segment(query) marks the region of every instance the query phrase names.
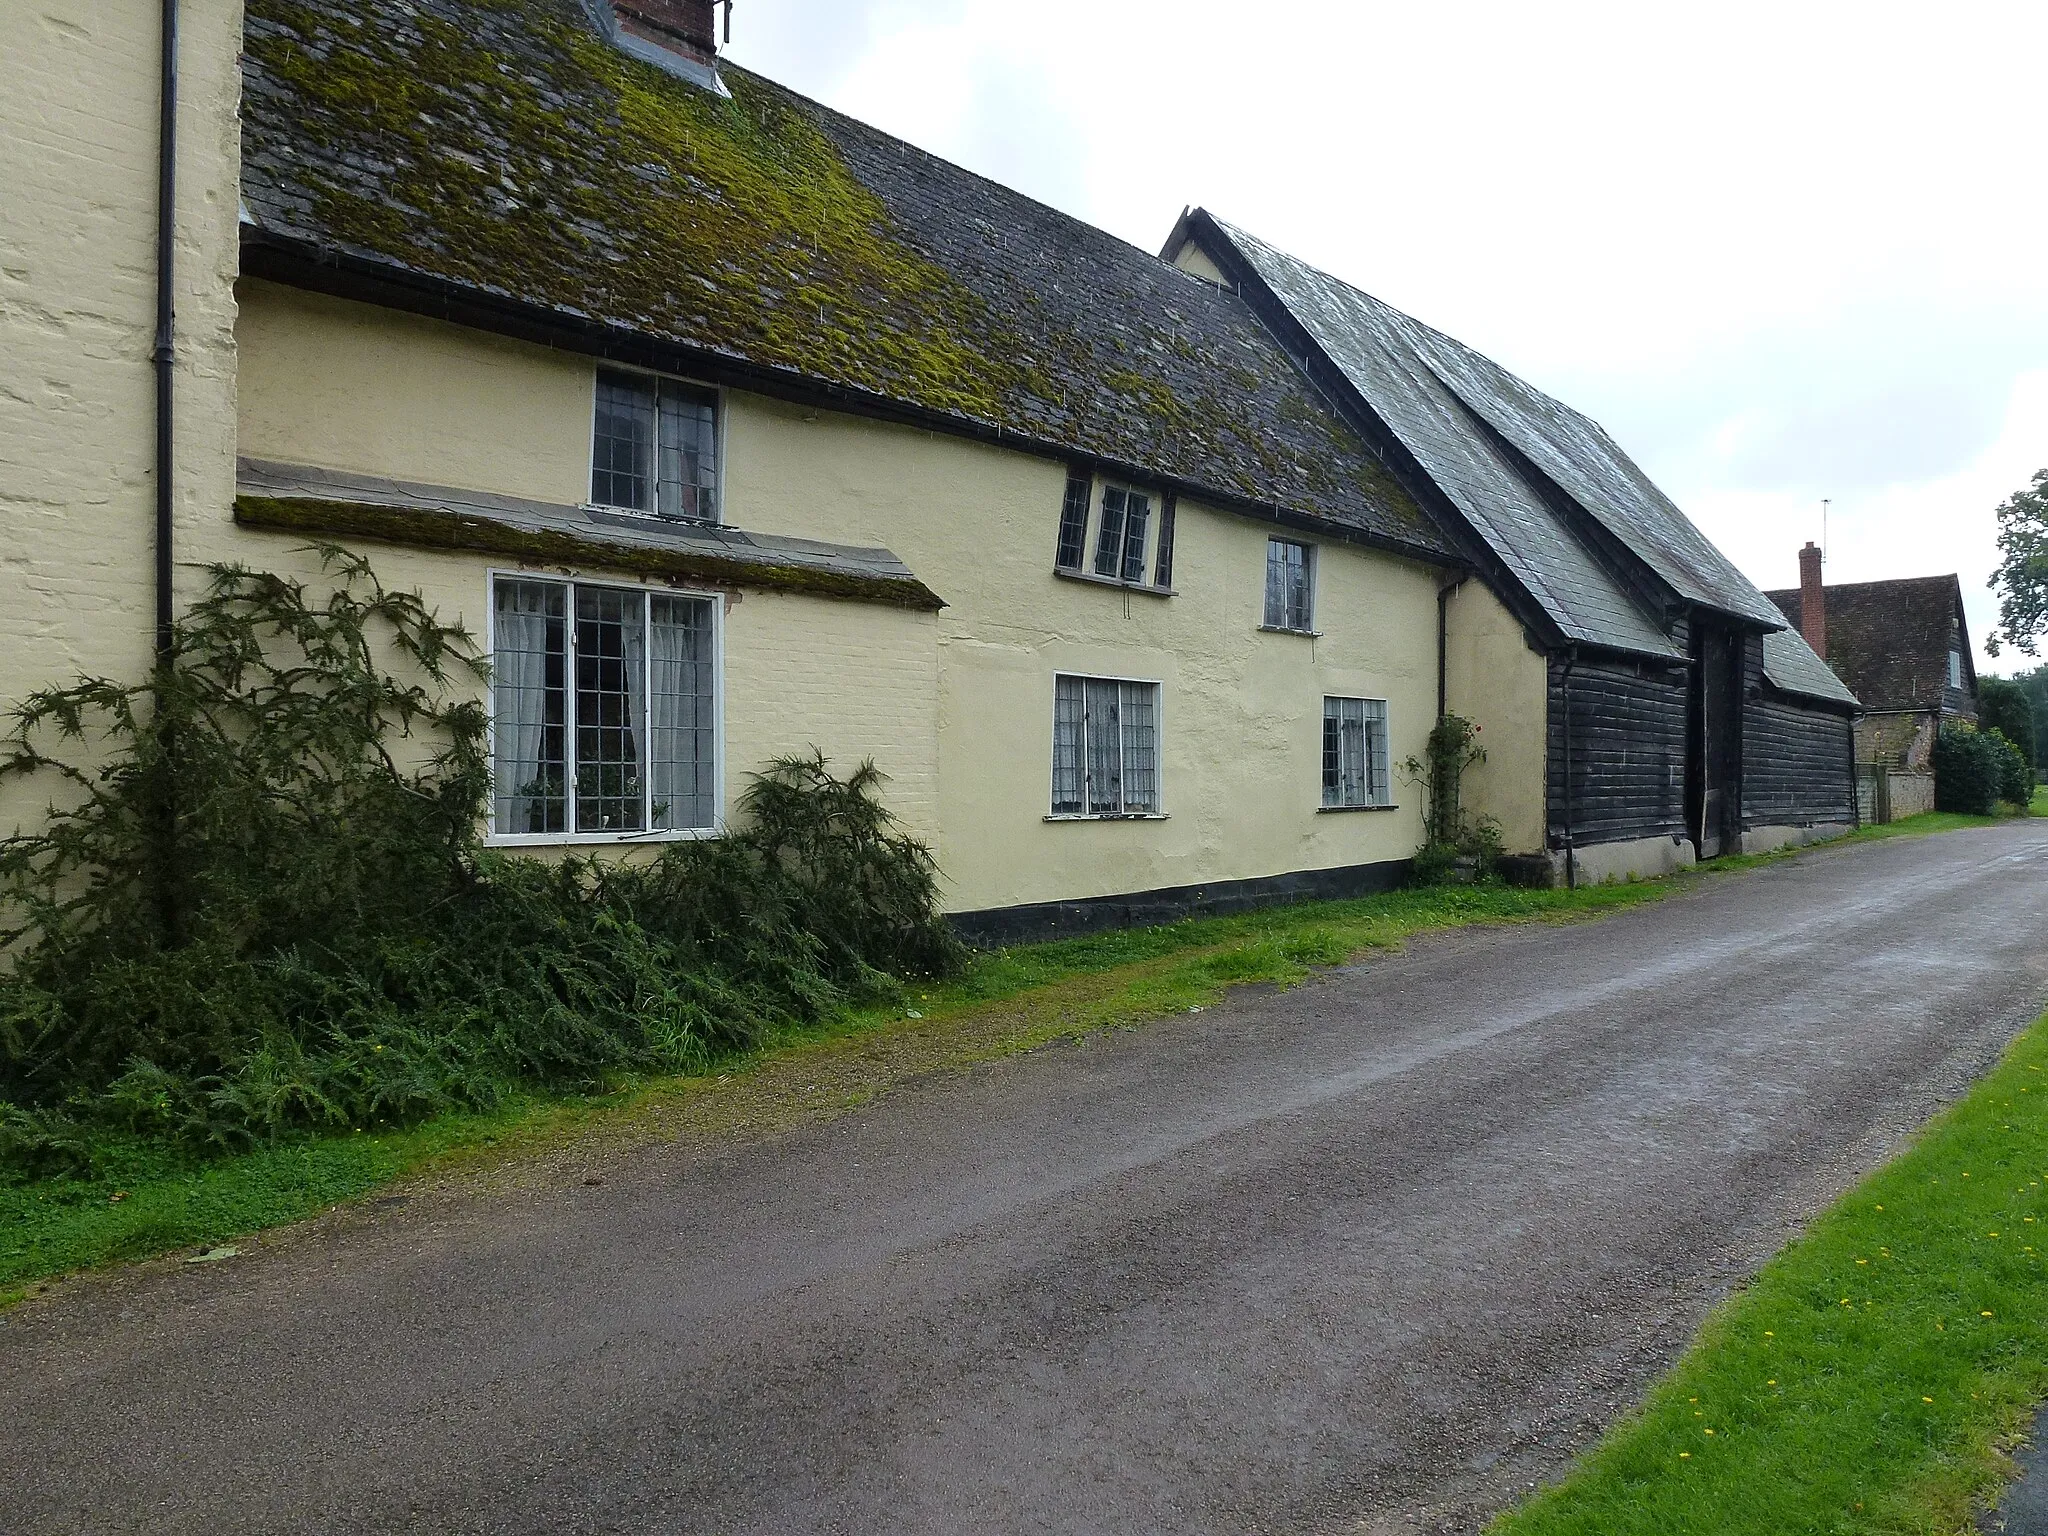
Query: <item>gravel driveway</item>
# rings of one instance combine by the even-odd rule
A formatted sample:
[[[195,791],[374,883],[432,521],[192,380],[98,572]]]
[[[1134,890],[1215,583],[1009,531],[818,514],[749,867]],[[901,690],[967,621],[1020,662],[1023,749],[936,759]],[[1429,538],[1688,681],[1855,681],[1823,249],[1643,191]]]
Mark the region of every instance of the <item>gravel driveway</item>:
[[[660,1147],[518,1186],[419,1201],[226,1264],[153,1268],[59,1292],[0,1321],[0,1523],[10,1532],[1024,1532],[1466,1531],[1598,1431],[1682,1347],[1703,1311],[1813,1211],[1963,1087],[2048,1000],[2048,820],[1818,853],[1586,924],[1461,932],[1270,995],[916,1084],[854,1115],[711,1151]]]

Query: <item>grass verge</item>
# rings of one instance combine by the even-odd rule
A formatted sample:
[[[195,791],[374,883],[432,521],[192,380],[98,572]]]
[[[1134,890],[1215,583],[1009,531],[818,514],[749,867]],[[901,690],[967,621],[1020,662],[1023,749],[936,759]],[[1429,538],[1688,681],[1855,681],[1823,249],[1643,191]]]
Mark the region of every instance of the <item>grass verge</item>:
[[[2004,1452],[2048,1390],[2048,1194],[2048,1018],[2043,1018],[1966,1098],[1936,1119],[1907,1152],[1844,1198],[1710,1318],[1690,1352],[1565,1480],[1494,1523],[1489,1536],[1751,1536],[1803,1533],[1962,1533],[2011,1470]]]
[[[1304,903],[1234,918],[1187,922],[986,953],[959,979],[908,991],[899,1001],[845,1011],[807,1030],[789,1032],[702,1075],[633,1081],[591,1098],[529,1102],[492,1115],[447,1115],[410,1129],[312,1137],[198,1166],[140,1162],[104,1180],[52,1180],[0,1189],[0,1308],[19,1300],[48,1277],[193,1246],[215,1244],[307,1217],[423,1170],[559,1144],[579,1134],[656,1138],[770,1129],[856,1106],[908,1078],[1024,1051],[1050,1041],[1209,1005],[1231,986],[1254,982],[1293,985],[1313,971],[1430,931],[1467,925],[1589,915],[1662,896],[1668,887],[1649,883],[1566,892],[1487,887],[1401,891],[1355,901]]]
[[[846,1011],[808,1030],[789,1032],[700,1076],[629,1082],[588,1098],[526,1101],[491,1115],[447,1115],[414,1128],[306,1138],[201,1165],[142,1160],[99,1181],[57,1180],[0,1188],[0,1309],[18,1301],[52,1276],[219,1242],[308,1218],[400,1179],[562,1144],[579,1136],[657,1139],[777,1128],[865,1103],[909,1078],[1007,1056],[1052,1041],[1210,1005],[1229,987],[1255,981],[1290,986],[1315,969],[1398,944],[1416,934],[1473,924],[1581,918],[1663,896],[1681,882],[1661,881],[1564,891],[1530,891],[1494,887],[1411,890],[1348,902],[1305,903],[1235,918],[1180,923],[984,954],[958,980],[908,993],[900,1002]],[[1931,816],[1853,834],[1858,841],[1990,823],[1989,819]],[[1794,855],[1788,851],[1717,863],[1712,869],[1744,868]]]

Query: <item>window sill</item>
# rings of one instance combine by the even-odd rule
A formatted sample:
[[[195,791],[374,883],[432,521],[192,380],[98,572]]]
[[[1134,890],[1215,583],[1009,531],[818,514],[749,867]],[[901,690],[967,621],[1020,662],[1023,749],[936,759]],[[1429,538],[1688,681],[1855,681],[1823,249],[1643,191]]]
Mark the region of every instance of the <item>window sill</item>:
[[[1316,808],[1318,814],[1336,814],[1362,812],[1388,812],[1400,810],[1400,805],[1392,803],[1349,806],[1320,806]]]
[[[1309,638],[1319,638],[1323,632],[1317,629],[1305,629],[1288,626],[1278,626],[1261,624],[1258,628],[1259,632]]]
[[[1177,595],[1177,588],[1163,587],[1141,582],[1130,582],[1085,571],[1069,569],[1055,566],[1052,573],[1059,579],[1106,587],[1145,596],[1160,598],[1170,598]]]
[[[675,516],[633,508],[586,502],[579,509],[599,521],[616,522],[630,525],[649,524],[657,526],[672,526],[679,525],[696,528],[725,528],[722,519]]]
[[[1129,813],[1096,813],[1050,814],[1043,818],[1046,823],[1141,821],[1161,821],[1169,819],[1167,813],[1156,813],[1133,812]]]
[[[483,841],[487,847],[527,848],[661,845],[713,839],[724,835],[719,828],[705,828],[678,831],[546,833],[540,834],[487,834]]]

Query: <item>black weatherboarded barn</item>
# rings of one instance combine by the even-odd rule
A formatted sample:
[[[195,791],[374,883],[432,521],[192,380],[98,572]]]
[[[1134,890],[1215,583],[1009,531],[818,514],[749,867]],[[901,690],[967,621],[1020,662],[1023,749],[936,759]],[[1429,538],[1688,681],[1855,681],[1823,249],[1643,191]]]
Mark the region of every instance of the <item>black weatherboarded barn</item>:
[[[1805,839],[1855,821],[1852,725],[1858,702],[1763,594],[1750,584],[1597,425],[1454,340],[1197,209],[1182,218],[1163,255],[1188,265],[1191,248],[1255,310],[1329,397],[1338,402],[1412,494],[1444,522],[1549,661],[1547,851],[1567,876],[1654,872],[1696,857]]]

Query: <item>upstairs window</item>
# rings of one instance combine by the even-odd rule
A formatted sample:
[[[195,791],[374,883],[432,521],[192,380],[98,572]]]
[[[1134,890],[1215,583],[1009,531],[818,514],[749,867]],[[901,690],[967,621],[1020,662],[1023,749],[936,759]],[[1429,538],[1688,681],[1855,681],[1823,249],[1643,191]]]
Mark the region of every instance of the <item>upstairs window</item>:
[[[1356,809],[1392,805],[1386,701],[1355,698],[1326,697],[1324,710],[1322,768],[1322,804],[1325,809]]]
[[[717,807],[715,635],[717,600],[576,583],[509,578],[495,582],[492,618],[492,703],[493,833],[502,838],[534,839],[694,832],[713,828]]]
[[[1960,691],[1964,686],[1963,663],[1962,651],[1958,648],[1952,647],[1948,654],[1948,688]]]
[[[1263,628],[1309,633],[1313,628],[1313,549],[1305,543],[1274,538],[1268,542]]]
[[[597,505],[686,520],[718,521],[717,450],[717,399],[715,393],[656,376],[603,370],[598,373],[593,436],[591,501]]]
[[[1109,485],[1104,487],[1094,568],[1095,574],[1128,583],[1141,583],[1144,578],[1151,505],[1148,495],[1121,486]]]
[[[1159,684],[1147,682],[1061,675],[1056,677],[1051,812],[1054,817],[1105,817],[1155,815],[1159,812]]]
[[[1064,570],[1079,570],[1082,564],[1086,542],[1092,487],[1092,480],[1086,475],[1070,473],[1063,502],[1056,557],[1056,568]]]
[[[1175,499],[1120,484],[1099,481],[1077,470],[1069,475],[1062,504],[1055,560],[1055,571],[1069,575],[1085,576],[1160,593],[1170,588],[1172,578]]]

